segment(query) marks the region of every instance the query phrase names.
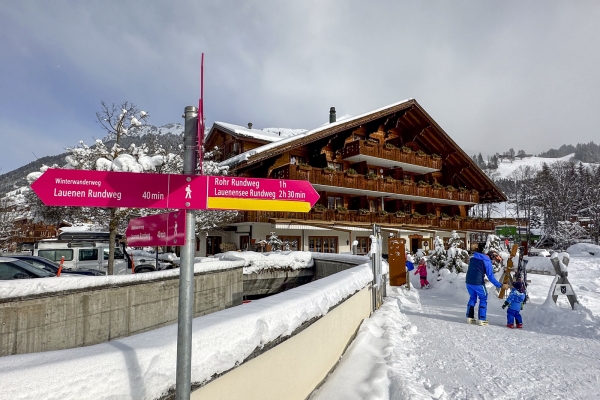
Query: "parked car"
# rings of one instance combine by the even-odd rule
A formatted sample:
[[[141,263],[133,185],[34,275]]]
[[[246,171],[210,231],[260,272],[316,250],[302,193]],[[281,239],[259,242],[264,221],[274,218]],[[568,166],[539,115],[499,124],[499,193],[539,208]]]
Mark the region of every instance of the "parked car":
[[[528,256],[532,256],[549,257],[551,256],[551,252],[546,249],[540,248],[530,248],[528,251]]]
[[[12,257],[26,262],[36,267],[56,275],[59,268],[59,264],[42,257],[37,256],[25,255],[16,255]],[[105,273],[98,270],[92,269],[76,269],[78,270],[63,267],[60,275],[81,276],[105,276]]]
[[[37,268],[26,262],[12,257],[0,257],[0,280],[11,280],[22,279],[41,278],[54,277],[56,275],[43,269]]]

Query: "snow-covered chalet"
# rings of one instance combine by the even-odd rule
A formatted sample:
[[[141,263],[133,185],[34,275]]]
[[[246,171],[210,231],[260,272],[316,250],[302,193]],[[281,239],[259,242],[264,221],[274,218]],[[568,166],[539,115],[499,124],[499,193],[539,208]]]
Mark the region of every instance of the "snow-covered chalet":
[[[380,224],[384,232],[384,253],[387,253],[387,236],[405,237],[410,251],[432,246],[434,236],[448,238],[454,229],[463,238],[467,250],[480,234],[494,233],[493,221],[467,217],[469,209],[478,203],[506,201],[505,195],[414,99],[408,99],[358,116],[337,121],[334,107],[330,111],[330,123],[312,130],[260,130],[216,121],[205,138],[205,148],[221,148],[221,165],[228,165],[234,175],[249,177],[308,180],[320,194],[320,199],[309,213],[260,211],[240,212],[239,221],[226,228],[224,234],[207,236],[200,250],[207,255],[218,253],[221,243],[228,243],[229,248],[254,249],[270,237],[272,231],[281,239],[295,243],[292,249],[327,253],[349,252],[353,242],[358,240],[358,254],[365,254],[369,248],[369,237],[373,223]]]

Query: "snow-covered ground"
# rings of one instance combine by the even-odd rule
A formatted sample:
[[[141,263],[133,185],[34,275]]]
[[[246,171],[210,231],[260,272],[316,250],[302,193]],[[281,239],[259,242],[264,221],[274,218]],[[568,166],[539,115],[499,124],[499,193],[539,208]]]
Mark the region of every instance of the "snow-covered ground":
[[[463,274],[443,273],[440,278],[430,275],[431,289],[417,289],[419,276],[411,275],[412,289],[388,287],[388,296],[382,307],[363,323],[354,341],[326,381],[312,396],[310,400],[490,399],[597,399],[600,389],[600,255],[585,255],[586,247],[573,248],[568,268],[569,278],[580,302],[573,311],[563,296],[556,305],[547,297],[554,276],[529,274],[529,302],[523,310],[524,329],[506,328],[506,313],[492,286],[488,285],[490,296],[488,304],[489,326],[466,325],[465,310],[468,298]],[[91,398],[154,398],[166,388],[174,375],[176,326],[169,327],[100,345],[63,351],[0,357],[0,399]],[[316,316],[323,313],[322,303],[334,304],[346,294],[354,292],[372,278],[369,266],[362,266],[259,301],[196,319],[194,325],[194,351],[204,356],[193,358],[193,380],[201,381],[216,371],[226,370],[241,360],[257,345],[292,330],[302,322],[296,315]],[[56,377],[56,371],[69,378],[67,382]],[[302,311],[289,313],[289,309]]]
[[[431,279],[431,288],[427,290],[416,289],[419,277],[411,276],[412,289],[389,288],[385,304],[361,326],[359,334],[325,384],[312,396],[311,400],[450,399],[597,399],[600,395],[600,263],[600,257],[572,256],[569,266],[569,277],[581,305],[572,311],[565,297],[559,297],[558,306],[547,299],[553,276],[530,274],[529,302],[522,311],[524,328],[519,330],[506,328],[506,312],[501,307],[503,301],[494,296],[493,286],[489,285],[488,317],[490,326],[466,325],[465,311],[468,298],[464,283],[464,275],[447,274],[441,281]]]

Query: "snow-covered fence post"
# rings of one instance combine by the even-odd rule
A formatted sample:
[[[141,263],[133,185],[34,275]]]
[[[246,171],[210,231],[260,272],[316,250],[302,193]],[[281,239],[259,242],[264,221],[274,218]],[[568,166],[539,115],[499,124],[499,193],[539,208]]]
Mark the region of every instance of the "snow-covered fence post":
[[[186,224],[185,243],[182,247],[179,281],[178,333],[177,344],[176,389],[176,400],[189,400],[191,392],[191,362],[192,326],[194,306],[194,255],[196,219],[194,210],[186,210]],[[186,106],[184,113],[185,122],[184,135],[184,160],[183,171],[184,175],[192,175],[196,174],[197,150],[198,109],[193,106]]]
[[[570,260],[568,256],[563,256],[562,263],[559,259],[557,253],[553,253],[551,257],[551,261],[557,275],[553,282],[553,286],[551,288],[552,298],[555,304],[559,295],[566,295],[573,310],[575,303],[578,303],[577,297],[568,279],[568,272],[567,267]]]

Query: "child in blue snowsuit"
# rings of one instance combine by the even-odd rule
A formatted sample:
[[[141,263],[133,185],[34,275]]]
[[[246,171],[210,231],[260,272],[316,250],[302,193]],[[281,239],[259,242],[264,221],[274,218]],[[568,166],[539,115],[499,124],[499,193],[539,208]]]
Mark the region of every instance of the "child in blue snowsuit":
[[[512,329],[515,319],[517,323],[515,328],[522,328],[522,318],[520,312],[522,308],[522,303],[526,300],[525,288],[522,282],[517,281],[513,283],[513,288],[510,293],[507,299],[504,303],[502,307],[504,310],[508,305],[507,316],[507,327]]]

